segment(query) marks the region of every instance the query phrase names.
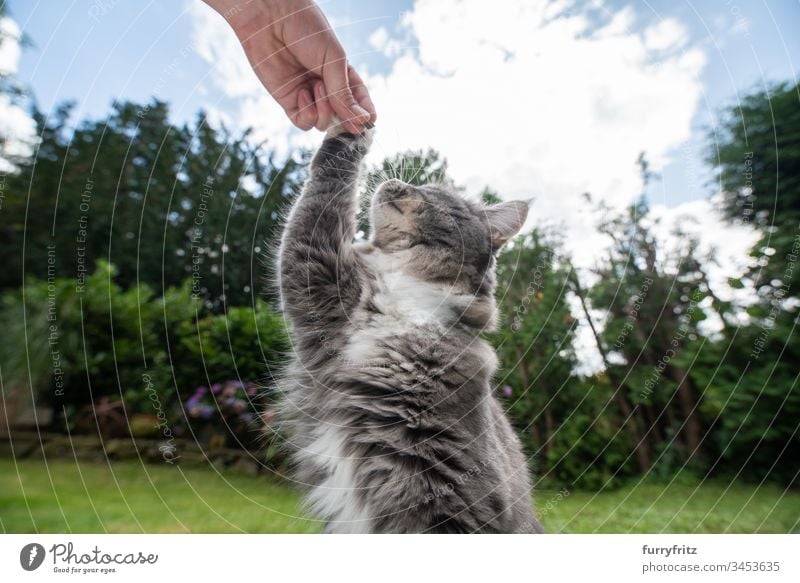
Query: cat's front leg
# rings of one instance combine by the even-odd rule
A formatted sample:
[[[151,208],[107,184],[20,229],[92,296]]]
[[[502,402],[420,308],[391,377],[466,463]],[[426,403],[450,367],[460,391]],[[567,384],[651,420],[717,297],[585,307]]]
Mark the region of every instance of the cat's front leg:
[[[346,131],[340,123],[334,122],[328,130],[322,145],[313,159],[311,165],[312,179],[322,179],[326,184],[332,179],[344,185],[355,185],[361,168],[361,164],[371,145],[375,129],[369,128],[362,134],[353,134]]]
[[[371,142],[372,130],[360,136],[334,129],[329,132],[312,161],[308,180],[292,209],[282,240],[280,256],[281,295],[284,309],[296,328],[320,331],[339,329],[360,297],[361,281],[361,265],[352,245],[356,229],[357,201],[357,185],[362,162]]]

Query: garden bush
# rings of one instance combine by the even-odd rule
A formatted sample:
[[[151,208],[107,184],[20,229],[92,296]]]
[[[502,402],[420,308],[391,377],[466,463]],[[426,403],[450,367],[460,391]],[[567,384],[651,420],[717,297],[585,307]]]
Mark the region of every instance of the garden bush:
[[[0,324],[6,332],[0,353],[6,395],[12,400],[12,393],[36,406],[53,408],[55,430],[99,431],[107,436],[128,432],[131,419],[137,415],[152,417],[162,414],[170,425],[187,426],[192,418],[184,404],[202,387],[221,387],[216,414],[196,421],[219,425],[219,434],[240,436],[233,440],[252,446],[251,428],[261,423],[261,408],[273,397],[274,372],[288,346],[282,317],[260,299],[253,307],[233,307],[222,313],[211,313],[205,304],[191,295],[191,281],[158,297],[148,285],[140,284],[124,289],[115,282],[116,269],[102,261],[80,287],[73,278],[29,279],[24,288],[4,294],[0,300]]]

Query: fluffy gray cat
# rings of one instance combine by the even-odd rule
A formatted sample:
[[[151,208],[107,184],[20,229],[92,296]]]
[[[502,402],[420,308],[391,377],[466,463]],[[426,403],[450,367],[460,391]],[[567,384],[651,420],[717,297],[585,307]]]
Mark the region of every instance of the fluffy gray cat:
[[[308,489],[307,501],[312,514],[325,522],[327,532],[406,533],[530,533],[543,531],[533,511],[527,466],[520,444],[490,388],[498,359],[480,333],[495,326],[495,252],[522,227],[529,207],[523,202],[509,202],[489,207],[480,206],[439,185],[416,187],[391,179],[379,186],[370,205],[370,241],[356,244],[357,186],[361,164],[371,141],[371,129],[364,136],[330,131],[310,165],[310,176],[287,221],[280,248],[279,272],[282,307],[289,322],[295,355],[281,385],[285,395],[281,409],[299,483]]]

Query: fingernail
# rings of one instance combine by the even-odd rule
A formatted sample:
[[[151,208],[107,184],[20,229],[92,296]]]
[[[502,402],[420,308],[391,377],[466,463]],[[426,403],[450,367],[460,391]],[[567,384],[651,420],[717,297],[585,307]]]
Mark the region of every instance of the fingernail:
[[[323,100],[326,98],[326,94],[324,86],[324,84],[320,83],[318,83],[315,87],[315,93],[317,97],[318,100]]]

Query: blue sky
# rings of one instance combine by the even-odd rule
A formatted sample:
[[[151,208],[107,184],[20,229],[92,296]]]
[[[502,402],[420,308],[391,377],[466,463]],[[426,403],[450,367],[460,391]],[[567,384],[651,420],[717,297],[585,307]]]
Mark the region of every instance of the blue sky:
[[[23,52],[18,76],[32,88],[41,107],[46,110],[63,100],[75,100],[89,116],[105,115],[113,99],[147,100],[155,93],[159,98],[181,105],[184,113],[204,108],[222,96],[198,92],[194,87],[198,79],[214,74],[209,64],[194,54],[181,59],[181,51],[191,42],[192,22],[186,10],[192,1],[165,1],[126,2],[111,0],[100,0],[93,2],[63,2],[56,0],[11,0],[6,3],[10,13],[34,45]],[[379,25],[392,26],[412,2],[359,2],[335,0],[321,3],[354,62],[376,71],[385,70],[389,62],[368,45],[368,37]],[[163,80],[163,68],[176,59],[180,60],[180,72]]]
[[[213,65],[185,48],[192,42],[193,18],[187,10],[195,0],[176,2],[124,2],[108,0],[62,2],[53,0],[9,0],[9,12],[32,42],[20,59],[19,77],[34,90],[39,105],[46,111],[63,100],[76,100],[81,115],[103,116],[114,99],[146,100],[155,95],[172,103],[176,119],[191,117],[198,109],[212,107],[235,117],[235,102],[211,83],[215,73]],[[685,26],[692,45],[702,47],[708,61],[700,74],[703,95],[691,121],[692,138],[669,153],[671,161],[662,168],[663,180],[651,187],[650,198],[670,206],[709,195],[714,186],[708,187],[708,171],[700,162],[701,140],[721,105],[733,102],[739,92],[771,80],[789,79],[796,75],[800,56],[800,3],[793,1],[769,2],[681,2],[655,1],[632,4],[638,30],[671,16]],[[411,1],[377,1],[330,0],[322,4],[356,66],[373,73],[387,73],[394,60],[370,45],[369,37],[381,26],[393,33],[399,30],[402,15],[414,7]],[[604,4],[610,10],[622,9],[630,4],[616,0]],[[401,39],[412,48],[416,40],[406,33]],[[579,3],[574,10],[589,12],[588,5]],[[165,74],[165,68],[171,64],[178,65]]]

